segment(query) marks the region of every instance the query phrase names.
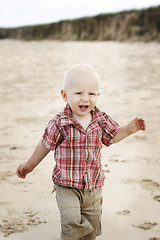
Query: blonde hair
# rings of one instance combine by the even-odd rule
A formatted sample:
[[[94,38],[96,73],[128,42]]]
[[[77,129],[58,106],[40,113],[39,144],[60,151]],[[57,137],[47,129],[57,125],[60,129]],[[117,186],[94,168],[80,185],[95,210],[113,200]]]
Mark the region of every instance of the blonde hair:
[[[63,84],[64,89],[66,89],[67,84],[68,80],[72,78],[76,75],[79,74],[77,75],[91,74],[95,76],[97,79],[99,83],[100,78],[98,74],[94,68],[90,65],[85,63],[78,63],[80,64],[76,64],[71,67],[66,71],[65,71],[64,75]]]

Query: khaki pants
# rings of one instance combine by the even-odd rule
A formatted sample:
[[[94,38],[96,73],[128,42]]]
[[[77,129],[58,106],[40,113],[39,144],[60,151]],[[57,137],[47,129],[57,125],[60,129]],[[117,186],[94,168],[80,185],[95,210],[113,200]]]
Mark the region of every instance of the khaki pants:
[[[97,236],[101,234],[101,216],[102,208],[101,204],[102,194],[102,188],[100,188],[88,191],[85,191],[81,189],[73,188],[62,186],[55,184],[56,197],[58,205],[60,211],[61,221],[61,240],[76,240],[80,238],[84,240],[95,240]]]

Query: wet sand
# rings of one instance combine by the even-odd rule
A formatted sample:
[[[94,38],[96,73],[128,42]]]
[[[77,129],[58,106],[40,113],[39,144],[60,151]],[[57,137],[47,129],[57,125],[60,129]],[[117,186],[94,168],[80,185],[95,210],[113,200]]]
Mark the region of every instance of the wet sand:
[[[15,174],[17,166],[22,162],[27,160],[39,140],[48,121],[66,105],[61,98],[60,93],[64,71],[73,64],[80,62],[86,62],[92,64],[100,74],[101,80],[101,94],[97,105],[102,110],[106,112],[122,126],[136,116],[144,118],[147,126],[146,132],[139,132],[120,142],[109,147],[104,147],[102,153],[102,163],[106,178],[103,193],[102,235],[96,239],[103,240],[160,240],[160,151],[159,142],[160,130],[159,126],[160,118],[160,102],[159,98],[160,86],[160,45],[156,43],[128,43],[106,42],[78,42],[34,41],[28,42],[9,40],[0,40],[0,47],[0,156],[0,240],[58,240],[60,235],[60,223],[59,214],[54,193],[52,194],[52,183],[51,176],[54,163],[52,151],[25,180],[19,179]]]

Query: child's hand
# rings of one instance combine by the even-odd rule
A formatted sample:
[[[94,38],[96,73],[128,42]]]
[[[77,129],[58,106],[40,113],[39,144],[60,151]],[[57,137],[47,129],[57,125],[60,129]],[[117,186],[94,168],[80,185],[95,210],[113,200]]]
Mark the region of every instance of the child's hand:
[[[21,178],[25,178],[27,174],[31,172],[42,160],[49,152],[50,150],[47,149],[42,143],[43,142],[39,142],[39,143],[35,149],[32,155],[28,160],[28,161],[24,163],[19,166],[16,172],[17,176]]]
[[[16,173],[18,177],[23,178],[25,178],[27,174],[31,172],[33,169],[27,162],[22,164],[17,168],[17,169]]]
[[[130,121],[128,125],[127,124],[127,128],[130,134],[137,132],[137,131],[141,130],[145,131],[146,127],[145,125],[145,121],[141,118],[137,118],[137,116],[134,120]]]
[[[146,131],[145,130],[146,128],[144,120],[140,118],[135,118],[135,119],[129,122],[127,126],[120,128],[119,130],[113,139],[113,143],[116,143],[127,137],[132,134],[140,130]]]

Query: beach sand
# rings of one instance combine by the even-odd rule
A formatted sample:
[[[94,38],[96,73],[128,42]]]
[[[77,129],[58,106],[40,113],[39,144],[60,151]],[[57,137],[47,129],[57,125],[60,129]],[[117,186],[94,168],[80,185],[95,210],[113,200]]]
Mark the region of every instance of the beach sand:
[[[83,42],[33,41],[28,42],[9,40],[0,40],[0,185],[0,240],[60,240],[60,220],[55,195],[51,193],[53,188],[51,176],[54,165],[53,152],[48,155],[33,172],[29,174],[25,180],[19,179],[15,174],[17,166],[28,159],[39,141],[48,122],[56,113],[62,110],[65,105],[60,95],[64,71],[74,63],[85,62],[92,64],[100,74],[101,82],[101,93],[97,106],[102,110],[106,112],[122,126],[126,124],[136,116],[144,118],[147,126],[146,132],[139,132],[120,142],[109,147],[103,147],[102,154],[102,164],[106,177],[103,194],[102,235],[96,239],[103,240],[160,240],[160,151],[159,142],[160,130],[159,126],[160,120],[160,102],[159,98],[160,88],[160,45],[156,43],[129,43],[107,42]]]

